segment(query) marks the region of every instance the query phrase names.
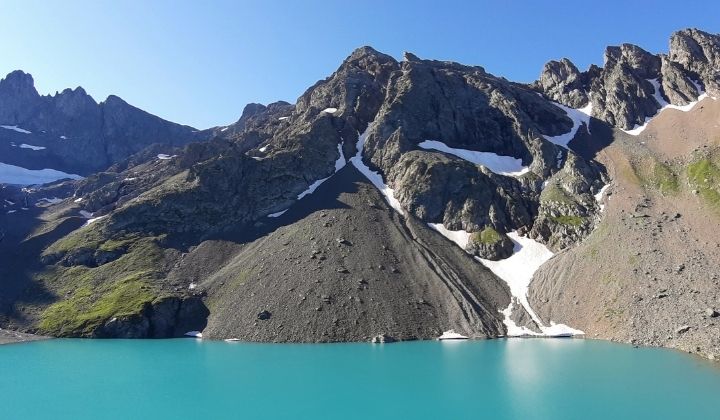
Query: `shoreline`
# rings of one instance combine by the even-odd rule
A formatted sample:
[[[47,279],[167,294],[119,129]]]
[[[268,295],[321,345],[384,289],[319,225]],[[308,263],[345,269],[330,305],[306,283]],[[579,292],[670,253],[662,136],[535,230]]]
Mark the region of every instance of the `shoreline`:
[[[12,344],[35,341],[52,339],[52,337],[43,336],[19,332],[0,328],[0,345]]]

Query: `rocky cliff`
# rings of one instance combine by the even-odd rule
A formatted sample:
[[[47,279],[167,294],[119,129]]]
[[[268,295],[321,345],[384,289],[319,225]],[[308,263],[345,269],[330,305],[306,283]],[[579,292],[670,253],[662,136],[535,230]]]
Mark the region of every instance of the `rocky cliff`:
[[[423,59],[407,53],[400,62],[367,46],[354,51],[331,76],[314,84],[293,104],[248,105],[236,123],[198,133],[209,141],[194,142],[165,154],[158,148],[131,151],[106,170],[77,181],[64,182],[29,191],[7,190],[2,265],[13,290],[1,300],[4,326],[55,335],[110,336],[174,336],[189,328],[204,329],[207,337],[265,341],[333,341],[366,340],[378,335],[400,339],[431,338],[450,328],[474,338],[521,334],[566,335],[579,331],[558,326],[558,321],[600,336],[635,337],[622,321],[609,327],[580,316],[599,309],[598,297],[612,287],[625,297],[625,289],[597,277],[590,269],[562,263],[599,236],[613,211],[614,201],[602,201],[623,172],[616,161],[604,158],[620,144],[643,145],[654,123],[673,109],[680,113],[703,106],[720,92],[718,57],[719,36],[687,29],[672,35],[669,54],[654,55],[630,44],[606,49],[604,66],[580,71],[567,58],[546,64],[537,83],[520,84],[489,74],[483,68]],[[620,156],[649,169],[641,173],[662,191],[673,172],[662,157],[625,151]],[[624,241],[614,238],[601,246],[609,262],[626,252]],[[706,190],[715,191],[714,176],[697,175],[692,180]],[[632,308],[643,315],[631,318],[642,330],[649,316],[640,304]],[[146,138],[147,130],[128,131],[128,138]],[[683,342],[694,343],[707,339],[705,332]],[[711,156],[714,142],[698,143]],[[662,273],[664,283],[673,282],[676,273]],[[563,264],[563,276],[548,274],[558,265]],[[658,137],[663,144],[676,142],[672,137]],[[528,288],[536,266],[543,265]],[[24,261],[8,269],[9,260]]]

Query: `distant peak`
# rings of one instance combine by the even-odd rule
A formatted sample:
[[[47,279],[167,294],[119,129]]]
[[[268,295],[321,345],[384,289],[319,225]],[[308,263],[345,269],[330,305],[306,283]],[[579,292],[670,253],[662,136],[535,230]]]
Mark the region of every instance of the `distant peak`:
[[[16,89],[34,89],[34,80],[31,74],[25,72],[21,70],[16,70],[9,73],[4,79],[0,80],[0,85],[8,86],[12,86]]]
[[[410,61],[417,62],[422,60],[414,54],[406,51],[406,52],[403,53],[403,59],[406,61]]]

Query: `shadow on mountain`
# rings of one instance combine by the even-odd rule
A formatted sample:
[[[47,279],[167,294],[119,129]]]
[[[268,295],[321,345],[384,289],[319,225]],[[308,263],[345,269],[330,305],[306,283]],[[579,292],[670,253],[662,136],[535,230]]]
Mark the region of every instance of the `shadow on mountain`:
[[[596,159],[598,153],[614,142],[614,128],[607,123],[595,118],[591,118],[590,127],[590,134],[586,128],[581,127],[573,140],[569,144],[570,148],[587,161]]]

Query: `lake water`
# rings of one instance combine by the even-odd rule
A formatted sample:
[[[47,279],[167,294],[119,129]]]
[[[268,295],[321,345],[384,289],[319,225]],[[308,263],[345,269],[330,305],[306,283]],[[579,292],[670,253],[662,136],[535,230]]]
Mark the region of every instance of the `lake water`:
[[[374,418],[603,419],[720,419],[720,366],[670,350],[645,349],[591,340],[525,339],[455,342],[414,342],[383,345],[361,344],[260,344],[207,342],[191,339],[170,340],[57,340],[0,346],[0,419],[153,419],[200,418],[216,419],[297,418],[322,419]]]

